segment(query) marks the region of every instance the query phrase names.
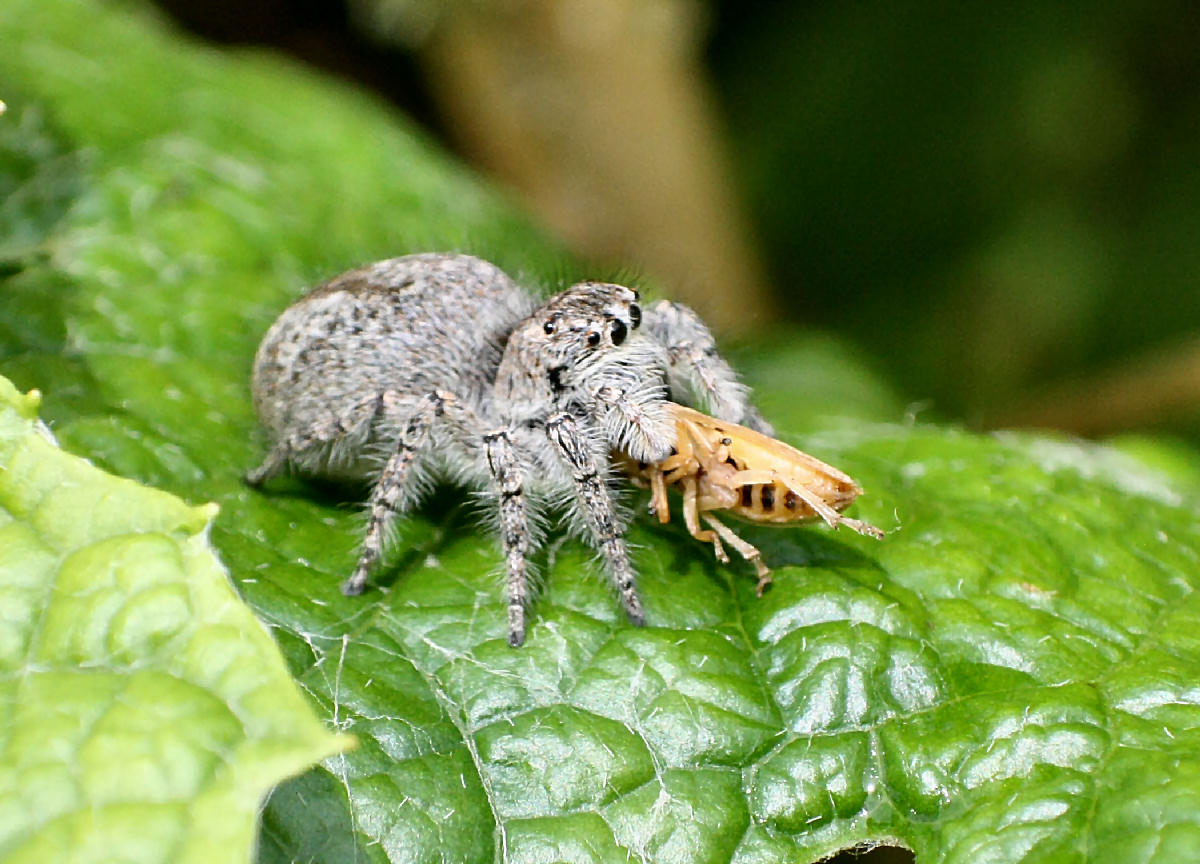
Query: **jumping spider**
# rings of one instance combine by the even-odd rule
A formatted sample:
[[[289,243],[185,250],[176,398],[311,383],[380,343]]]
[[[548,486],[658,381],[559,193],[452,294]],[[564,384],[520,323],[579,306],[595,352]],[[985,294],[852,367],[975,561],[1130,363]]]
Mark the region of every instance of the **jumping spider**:
[[[669,456],[677,433],[665,403],[690,393],[718,417],[770,432],[727,363],[717,354],[710,331],[689,308],[662,300],[642,310],[637,290],[597,281],[578,284],[540,304],[495,265],[464,254],[419,254],[373,263],[318,286],[282,313],[264,337],[255,358],[252,385],[256,409],[273,442],[268,456],[245,480],[256,486],[289,466],[309,474],[365,478],[374,482],[366,531],[356,569],[341,588],[348,595],[361,593],[380,554],[389,521],[411,508],[434,476],[447,476],[493,495],[507,572],[509,643],[517,647],[524,642],[528,555],[540,540],[538,513],[547,503],[566,502],[574,515],[568,520],[600,553],[631,622],[642,624],[643,612],[623,535],[623,521],[609,490],[609,451],[618,450],[639,461],[654,462]]]

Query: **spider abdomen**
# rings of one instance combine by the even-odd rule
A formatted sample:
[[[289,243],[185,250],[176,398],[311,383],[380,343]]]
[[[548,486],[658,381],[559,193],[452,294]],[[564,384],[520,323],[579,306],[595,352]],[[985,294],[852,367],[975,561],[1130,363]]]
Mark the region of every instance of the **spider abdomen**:
[[[311,453],[300,464],[308,472],[366,475],[379,466],[372,452],[403,431],[387,427],[388,412],[377,403],[384,393],[390,394],[392,415],[405,416],[420,398],[437,389],[449,391],[470,402],[480,402],[491,384],[507,333],[528,313],[532,304],[525,293],[495,265],[470,256],[430,254],[386,260],[346,273],[315,288],[288,308],[266,333],[255,358],[252,387],[259,416],[275,443],[320,423],[339,424],[336,447]]]

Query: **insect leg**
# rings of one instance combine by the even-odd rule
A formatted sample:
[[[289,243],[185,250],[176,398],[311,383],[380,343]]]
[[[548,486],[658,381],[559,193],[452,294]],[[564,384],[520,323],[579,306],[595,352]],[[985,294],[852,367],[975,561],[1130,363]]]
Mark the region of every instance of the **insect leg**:
[[[682,424],[676,424],[678,438],[671,455],[666,459],[658,463],[659,470],[667,476],[665,481],[672,483],[685,476],[694,475],[701,465],[696,457],[696,449],[691,434],[685,435],[685,431],[690,433],[691,429]]]
[[[705,514],[703,518],[723,540],[735,548],[741,556],[755,567],[758,578],[758,582],[756,586],[756,595],[761,597],[772,581],[770,570],[762,560],[760,551],[755,547],[740,537],[711,514]]]
[[[663,300],[651,305],[644,310],[644,330],[668,350],[669,373],[672,392],[689,391],[705,405],[711,414],[719,418],[743,424],[764,434],[773,435],[773,430],[750,402],[748,389],[738,381],[736,374],[718,352],[711,332],[695,312],[684,305]]]
[[[408,480],[412,466],[433,422],[444,413],[446,403],[453,397],[436,391],[423,397],[416,403],[406,426],[377,480],[372,493],[366,531],[357,565],[351,576],[340,586],[344,595],[360,595],[364,589],[370,572],[382,551],[386,528],[396,514],[403,511],[411,502],[403,499],[408,489]],[[390,398],[386,393],[380,404],[386,405]]]
[[[693,473],[695,469],[693,463],[691,456],[679,453],[674,453],[666,459],[656,464],[662,473],[669,474],[682,468],[684,473]]]
[[[610,575],[616,586],[629,619],[638,626],[644,622],[644,614],[636,588],[636,581],[608,487],[589,446],[588,436],[580,429],[576,420],[570,414],[560,413],[550,418],[546,426],[547,436],[569,469],[576,486],[582,511],[594,541],[605,559]]]
[[[650,479],[652,493],[651,506],[652,511],[658,518],[660,524],[667,524],[670,520],[669,504],[663,470],[654,470]]]
[[[730,562],[721,543],[720,538],[715,532],[701,528],[699,518],[697,483],[695,477],[689,477],[684,481],[683,496],[683,511],[686,525],[691,536],[700,541],[712,543],[715,557],[724,565]]]
[[[526,557],[529,551],[530,539],[526,502],[520,469],[507,432],[500,430],[483,435],[488,467],[500,491],[500,523],[501,539],[506,562],[509,633],[508,642],[513,647],[519,647],[525,641],[525,609],[527,598],[527,586]]]
[[[817,494],[799,483],[789,482],[788,478],[773,471],[747,471],[738,473],[734,478],[739,480],[745,475],[767,475],[769,479],[750,479],[743,482],[756,483],[782,482],[786,487],[809,505],[830,526],[836,528],[840,525],[844,525],[857,533],[877,539],[882,539],[885,535],[881,529],[863,521],[844,516],[836,511]]]
[[[294,433],[274,444],[262,463],[254,469],[246,473],[244,480],[249,485],[257,487],[284,469],[290,462],[315,448],[334,445],[349,432],[370,423],[379,412],[381,401],[379,397],[373,396],[354,405],[342,415],[330,412],[305,429]]]
[[[869,523],[859,520],[843,516],[839,518],[842,524],[861,535],[871,537],[875,539],[884,539],[885,533],[883,530]]]
[[[690,423],[680,422],[676,424],[677,436],[676,444],[670,456],[657,464],[658,470],[665,475],[664,482],[670,485],[687,476],[695,476],[701,467],[696,454],[699,449],[703,455],[708,455],[706,443]]]

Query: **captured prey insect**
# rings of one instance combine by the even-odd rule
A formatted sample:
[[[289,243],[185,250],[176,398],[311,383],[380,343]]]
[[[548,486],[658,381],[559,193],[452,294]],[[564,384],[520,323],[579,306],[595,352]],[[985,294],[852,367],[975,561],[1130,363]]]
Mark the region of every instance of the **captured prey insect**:
[[[778,440],[744,426],[710,417],[690,408],[672,403],[668,407],[675,422],[677,439],[673,454],[663,460],[651,463],[616,453],[616,464],[637,484],[652,489],[651,509],[665,525],[670,518],[666,487],[671,486],[682,492],[684,520],[690,535],[703,542],[711,542],[718,561],[729,563],[722,543],[727,543],[755,567],[758,577],[757,593],[760,597],[771,580],[770,571],[757,548],[738,536],[710,512],[719,509],[753,522],[777,524],[821,519],[834,528],[842,524],[861,534],[881,539],[885,533],[871,524],[840,515],[863,491],[852,478],[837,469]],[[710,526],[707,530],[701,527],[702,520]]]
[[[254,486],[289,467],[310,474],[367,479],[372,485],[365,535],[354,571],[342,587],[344,594],[361,594],[380,557],[389,523],[415,505],[433,477],[445,477],[485,491],[496,519],[506,573],[509,644],[524,642],[529,555],[540,541],[539,512],[556,503],[566,503],[567,525],[597,549],[631,622],[642,623],[644,615],[624,537],[624,518],[609,489],[611,449],[652,464],[668,458],[677,435],[668,399],[703,402],[716,417],[770,431],[716,347],[707,326],[689,308],[665,300],[641,307],[637,290],[614,284],[584,281],[540,303],[495,265],[469,255],[432,253],[385,260],[338,276],[310,291],[285,310],[266,333],[256,355],[251,383],[256,410],[272,444],[264,462],[245,477]]]

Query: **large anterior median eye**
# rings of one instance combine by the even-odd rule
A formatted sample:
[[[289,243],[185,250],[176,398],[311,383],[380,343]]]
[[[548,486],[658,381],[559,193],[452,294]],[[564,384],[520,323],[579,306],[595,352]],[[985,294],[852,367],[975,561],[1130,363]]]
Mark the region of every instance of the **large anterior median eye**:
[[[624,322],[619,319],[614,319],[611,328],[611,338],[614,346],[618,346],[622,344],[627,335],[628,329]]]

